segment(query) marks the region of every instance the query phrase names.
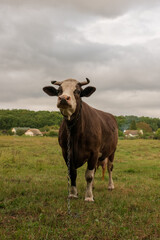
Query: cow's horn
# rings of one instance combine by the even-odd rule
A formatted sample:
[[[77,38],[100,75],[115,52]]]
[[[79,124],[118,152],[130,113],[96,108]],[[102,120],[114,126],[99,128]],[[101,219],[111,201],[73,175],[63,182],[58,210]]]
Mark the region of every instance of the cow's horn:
[[[86,85],[90,83],[90,81],[87,77],[86,80],[88,81],[80,82],[80,86]]]
[[[52,84],[60,86],[62,83],[62,82],[55,81],[51,81]]]

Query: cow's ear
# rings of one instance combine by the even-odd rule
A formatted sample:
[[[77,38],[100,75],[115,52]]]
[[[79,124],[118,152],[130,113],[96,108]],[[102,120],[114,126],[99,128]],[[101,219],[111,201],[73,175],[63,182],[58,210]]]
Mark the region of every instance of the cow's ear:
[[[43,90],[43,91],[49,95],[50,96],[58,96],[58,90],[51,86],[46,86],[48,87],[44,87]]]
[[[90,87],[87,87],[81,91],[81,97],[88,97],[93,94],[96,90],[96,88],[94,87],[88,86]]]

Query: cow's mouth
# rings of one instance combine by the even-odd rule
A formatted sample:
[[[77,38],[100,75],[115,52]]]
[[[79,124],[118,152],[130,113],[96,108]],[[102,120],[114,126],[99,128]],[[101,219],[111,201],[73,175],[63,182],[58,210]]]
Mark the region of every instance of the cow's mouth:
[[[71,108],[71,105],[66,102],[67,103],[63,103],[59,102],[57,105],[58,108],[63,109],[67,109]]]
[[[70,120],[71,117],[74,112],[74,111],[71,107],[67,106],[59,106],[59,108],[61,112],[62,115],[69,120]]]

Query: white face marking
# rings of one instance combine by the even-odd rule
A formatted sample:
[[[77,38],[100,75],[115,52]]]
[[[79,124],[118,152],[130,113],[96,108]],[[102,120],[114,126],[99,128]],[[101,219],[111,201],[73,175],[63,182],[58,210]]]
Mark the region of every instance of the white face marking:
[[[76,100],[74,94],[75,89],[76,91],[76,86],[78,82],[78,81],[70,79],[69,80],[65,80],[61,85],[63,93],[62,92],[62,96],[65,95],[69,97],[70,97],[70,104],[71,106],[67,108],[63,109],[65,108],[60,108],[60,110],[64,116],[65,115],[68,119],[69,121],[72,115],[76,110],[77,105]]]

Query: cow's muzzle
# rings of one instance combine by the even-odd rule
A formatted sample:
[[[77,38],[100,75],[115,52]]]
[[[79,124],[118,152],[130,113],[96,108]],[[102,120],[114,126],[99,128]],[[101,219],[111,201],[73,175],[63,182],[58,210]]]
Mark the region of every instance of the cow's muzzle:
[[[62,95],[58,97],[58,102],[57,107],[60,108],[67,108],[71,106],[71,97],[66,95]]]

